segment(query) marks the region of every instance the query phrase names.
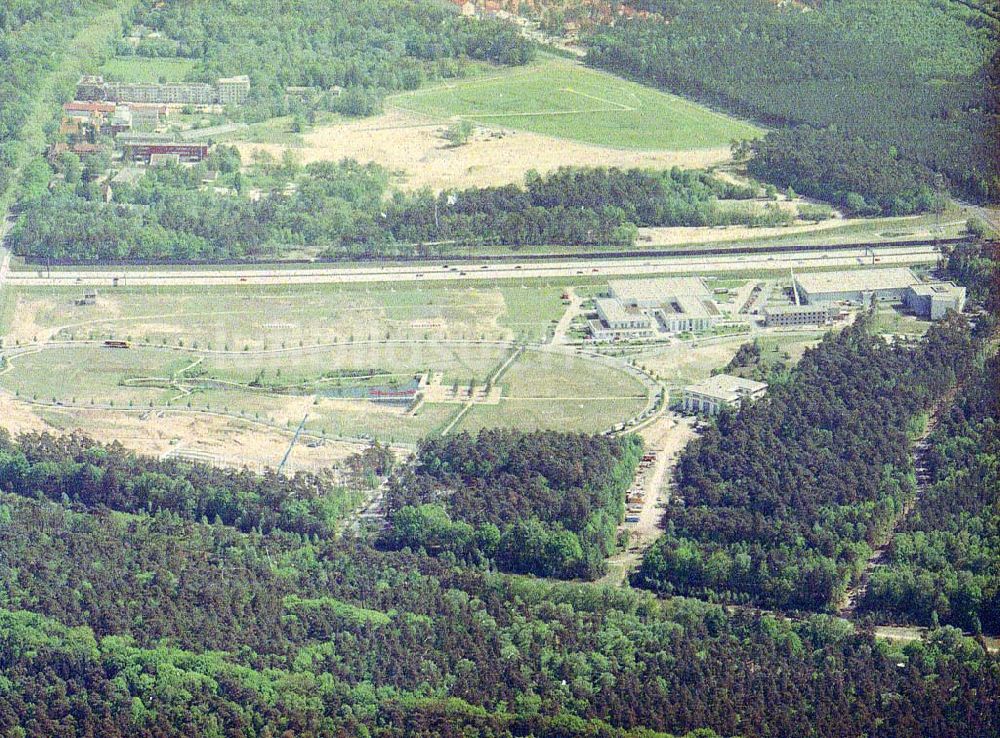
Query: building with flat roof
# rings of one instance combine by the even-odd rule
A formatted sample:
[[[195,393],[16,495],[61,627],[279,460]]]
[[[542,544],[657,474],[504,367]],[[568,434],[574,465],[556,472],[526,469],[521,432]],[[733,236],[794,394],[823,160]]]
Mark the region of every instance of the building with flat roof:
[[[109,101],[114,102],[209,105],[218,103],[223,104],[243,104],[249,95],[250,85],[249,77],[245,75],[218,79],[215,84],[196,82],[166,83],[135,83],[106,81],[102,76],[88,75],[81,78],[77,85],[76,98],[83,101]]]
[[[675,277],[673,278],[658,278],[627,280],[613,280],[609,281],[610,295],[627,305],[643,308],[654,308],[671,298],[680,295],[690,295],[702,298],[711,298],[711,293],[699,277]]]
[[[712,415],[718,414],[722,407],[740,407],[745,401],[758,399],[766,393],[768,384],[726,374],[718,374],[698,383],[685,388],[682,395],[683,409],[689,412],[700,412]]]
[[[616,309],[616,315],[629,315],[633,321],[644,318],[647,324],[629,329],[642,332],[627,337],[636,338],[654,337],[659,333],[665,334],[709,329],[721,316],[709,290],[701,279],[696,277],[622,280],[610,280],[609,285],[609,297],[598,300],[599,322],[608,325],[601,314]],[[591,335],[597,339],[597,326],[591,325]],[[612,340],[605,331],[601,340]],[[623,333],[619,338],[626,337]]]
[[[944,317],[949,309],[959,313],[963,309],[966,295],[966,288],[950,282],[940,282],[936,283],[922,283],[910,286],[905,295],[905,304],[920,317],[938,320]]]
[[[217,102],[224,105],[229,104],[239,105],[244,103],[249,96],[250,88],[250,79],[246,74],[227,78],[218,78],[216,86],[216,96]]]
[[[844,302],[862,305],[867,305],[873,299],[884,302],[903,302],[908,288],[920,282],[910,269],[901,267],[878,269],[861,269],[841,271],[804,273],[796,274],[794,278],[794,287],[801,301],[814,305],[824,303]]]
[[[825,304],[812,304],[810,305],[790,305],[768,306],[764,308],[765,325],[769,327],[786,327],[808,325],[823,325],[829,322],[831,318],[831,307]]]
[[[631,340],[638,338],[648,338],[654,335],[653,320],[636,307],[626,307],[619,300],[611,298],[596,298],[595,303],[598,319],[590,321],[589,327],[592,338],[597,341]]]

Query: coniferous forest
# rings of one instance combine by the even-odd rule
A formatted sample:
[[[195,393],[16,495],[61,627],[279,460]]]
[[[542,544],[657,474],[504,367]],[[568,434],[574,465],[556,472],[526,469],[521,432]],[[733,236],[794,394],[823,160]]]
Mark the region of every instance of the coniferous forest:
[[[771,385],[767,397],[736,412],[726,413],[700,438],[688,445],[678,467],[678,494],[665,515],[666,533],[646,556],[635,583],[661,592],[701,596],[713,600],[796,610],[834,609],[866,560],[877,537],[886,531],[915,492],[910,440],[945,391],[972,371],[976,347],[965,317],[954,314],[932,326],[924,341],[890,345],[870,332],[865,316],[840,332],[828,334],[817,348],[809,349],[785,382]]]
[[[198,736],[639,736],[712,735],[955,736],[996,734],[1000,670],[995,659],[953,628],[941,627],[925,642],[893,645],[822,614],[794,622],[680,598],[660,601],[643,592],[511,576],[406,549],[381,552],[360,540],[285,532],[244,532],[224,523],[191,522],[172,509],[143,514],[116,512],[99,505],[5,493],[0,494],[0,731],[7,735]]]
[[[997,42],[1000,32],[994,12],[971,3],[912,0],[871,4],[865,0],[833,0],[811,3],[774,3],[767,0],[640,0],[635,6],[660,14],[654,18],[623,21],[610,28],[601,28],[588,43],[589,62],[680,94],[688,95],[769,124],[777,128],[752,147],[756,154],[749,166],[751,174],[860,213],[904,214],[927,209],[937,172],[954,191],[970,198],[997,200],[1000,190],[996,136],[998,115]]]

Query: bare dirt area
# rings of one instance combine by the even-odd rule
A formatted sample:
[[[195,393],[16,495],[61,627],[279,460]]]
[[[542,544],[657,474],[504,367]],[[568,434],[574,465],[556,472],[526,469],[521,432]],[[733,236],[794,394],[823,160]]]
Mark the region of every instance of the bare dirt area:
[[[374,118],[317,128],[303,136],[305,145],[300,147],[244,142],[236,142],[244,160],[250,160],[254,151],[264,150],[279,159],[287,148],[303,163],[351,158],[363,163],[375,162],[398,174],[400,188],[411,190],[428,187],[434,190],[475,186],[499,185],[522,181],[527,170],[546,172],[562,166],[602,166],[660,168],[680,167],[702,168],[729,160],[731,154],[728,147],[682,151],[635,151],[579,143],[528,132],[480,126],[468,144],[452,147],[442,136],[447,125],[426,116],[391,107],[387,112]]]
[[[602,579],[603,583],[621,585],[639,564],[645,552],[663,532],[660,526],[664,506],[669,503],[672,486],[672,475],[680,454],[687,443],[695,437],[694,418],[682,416],[667,412],[640,432],[645,444],[646,454],[656,454],[652,467],[640,473],[638,481],[642,485],[643,501],[638,523],[624,524],[623,529],[629,532],[628,550],[608,559],[608,574]]]
[[[13,435],[28,432],[49,432],[57,435],[78,432],[97,439],[115,440],[134,452],[160,457],[168,453],[227,467],[248,467],[257,472],[267,467],[276,468],[289,446],[291,435],[260,427],[241,420],[188,412],[151,412],[145,413],[29,406],[0,394],[0,415],[4,427]],[[360,445],[328,440],[319,445],[307,437],[294,446],[286,471],[315,471],[329,467],[361,449]]]
[[[708,243],[774,237],[821,231],[870,222],[864,219],[847,219],[835,218],[817,223],[805,223],[782,227],[770,227],[752,228],[745,226],[686,227],[639,228],[640,244],[656,246],[677,245],[689,243]]]

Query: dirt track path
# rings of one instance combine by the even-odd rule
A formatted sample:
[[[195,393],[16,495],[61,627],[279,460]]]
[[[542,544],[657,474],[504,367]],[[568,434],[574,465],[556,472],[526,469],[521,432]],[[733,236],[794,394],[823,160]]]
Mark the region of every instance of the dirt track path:
[[[576,294],[574,288],[570,287],[565,290],[569,297],[570,301],[555,328],[550,343],[555,344],[567,344],[567,334],[570,328],[573,318],[579,313],[582,302],[582,298]]]
[[[951,405],[961,386],[956,384],[936,404],[923,431],[914,443],[914,463],[916,478],[916,490],[911,500],[906,503],[893,525],[870,555],[860,576],[855,584],[847,590],[838,612],[839,617],[850,619],[855,616],[859,603],[863,600],[868,588],[872,574],[876,568],[884,566],[888,558],[890,545],[897,531],[918,503],[924,491],[931,481],[925,458],[929,445],[928,438],[936,426],[941,416]]]
[[[645,442],[647,453],[656,452],[656,460],[653,467],[643,477],[644,500],[638,523],[623,526],[630,534],[629,546],[627,550],[608,559],[608,573],[599,581],[606,584],[622,585],[626,583],[628,576],[640,563],[643,555],[663,533],[660,523],[663,515],[663,507],[669,502],[673,487],[672,474],[682,450],[696,435],[693,418],[681,416],[667,412],[640,432]]]

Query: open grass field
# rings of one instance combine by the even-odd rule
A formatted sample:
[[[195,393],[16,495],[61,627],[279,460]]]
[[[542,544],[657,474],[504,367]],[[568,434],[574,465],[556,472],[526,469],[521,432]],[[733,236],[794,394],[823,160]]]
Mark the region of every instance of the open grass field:
[[[877,333],[918,337],[926,333],[931,324],[927,321],[918,319],[914,315],[909,314],[894,306],[888,305],[880,305],[876,313],[873,325],[873,331]]]
[[[646,150],[655,149],[685,150],[727,146],[732,139],[751,138],[763,134],[760,129],[677,97],[562,59],[548,57],[525,69],[499,72],[495,75],[436,86],[391,97],[389,104],[439,118],[462,118],[486,125],[530,131],[541,134],[610,147]]]
[[[511,342],[534,344],[544,341],[563,311],[561,288],[536,281],[498,286],[485,282],[471,286],[311,285],[264,288],[250,286],[174,288],[124,287],[100,291],[96,305],[78,306],[81,289],[44,287],[8,290],[10,366],[0,376],[0,388],[31,405],[40,424],[60,430],[39,413],[59,419],[59,427],[97,426],[127,410],[137,418],[215,417],[286,435],[308,414],[306,431],[329,438],[372,438],[408,445],[448,427],[464,406],[451,397],[452,387],[484,386],[511,354]],[[601,431],[629,418],[645,406],[645,387],[625,373],[600,361],[528,348],[506,369],[490,402],[463,416],[456,429],[492,424]],[[350,396],[359,386],[396,387],[422,375],[437,387],[416,409],[377,403]],[[156,449],[185,436],[165,429],[156,436]],[[111,338],[133,342],[130,350],[107,349],[100,343]],[[228,427],[226,444],[245,435]],[[206,439],[223,442],[217,431],[205,431]]]
[[[636,358],[637,363],[659,377],[673,390],[701,381],[709,377],[713,371],[727,365],[742,344],[752,341],[753,337],[745,334],[728,338],[705,340],[692,343],[676,344],[645,352]],[[764,354],[764,362],[771,363],[781,360],[790,365],[796,363],[808,347],[813,346],[821,339],[825,331],[818,329],[801,331],[760,334],[757,338]]]
[[[183,82],[187,74],[194,68],[195,64],[193,60],[181,58],[148,58],[136,56],[116,56],[109,59],[100,69],[100,73],[110,80],[131,83],[157,83],[163,81],[167,83]]]
[[[292,429],[308,414],[306,429],[318,435],[357,438],[376,437],[385,442],[412,443],[429,434],[441,431],[462,405],[449,402],[428,402],[413,410],[366,401],[325,396],[320,389],[360,381],[331,379],[337,372],[352,371],[374,376],[373,382],[404,381],[417,374],[439,374],[444,385],[487,382],[510,353],[503,345],[418,343],[408,344],[379,343],[320,349],[296,349],[274,354],[214,354],[186,349],[149,347],[115,350],[92,344],[52,345],[12,358],[9,368],[0,376],[0,387],[23,400],[38,401],[66,408],[96,408],[104,410],[199,411],[262,423],[277,429]],[[645,405],[645,391],[634,379],[594,361],[527,350],[515,361],[500,381],[502,402],[475,414],[474,423],[598,431],[629,418]]]
[[[167,346],[236,351],[286,348],[380,340],[541,340],[561,313],[560,288],[535,282],[523,285],[439,286],[333,285],[265,287],[253,286],[168,288],[125,287],[100,291],[96,306],[76,306],[73,301],[82,296],[82,290],[70,288],[38,288],[18,292],[4,291],[15,302],[2,313],[10,316],[9,343],[51,339],[78,340],[121,338]]]

